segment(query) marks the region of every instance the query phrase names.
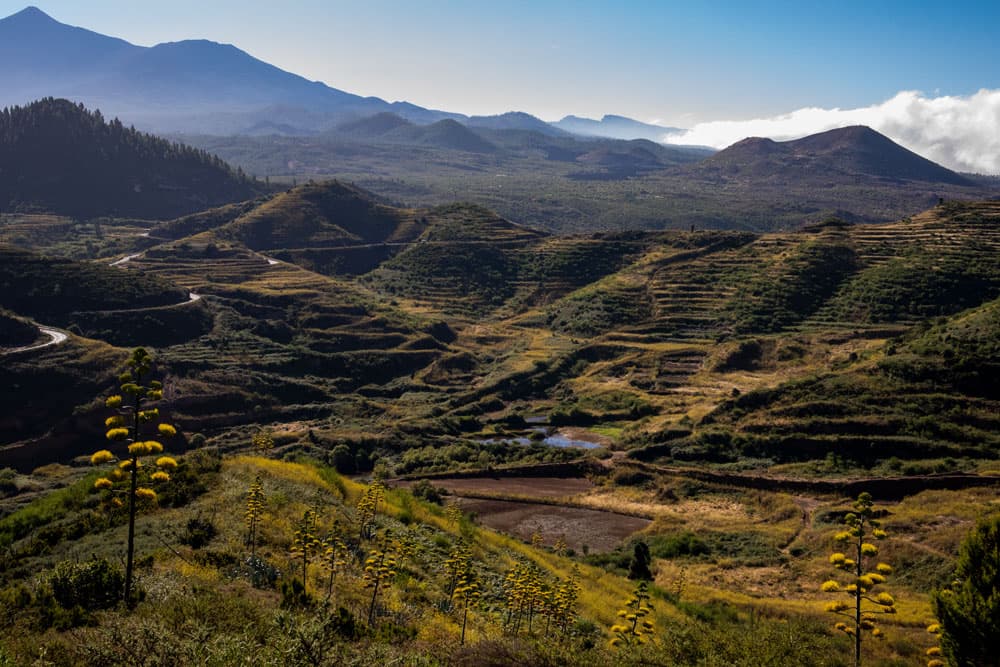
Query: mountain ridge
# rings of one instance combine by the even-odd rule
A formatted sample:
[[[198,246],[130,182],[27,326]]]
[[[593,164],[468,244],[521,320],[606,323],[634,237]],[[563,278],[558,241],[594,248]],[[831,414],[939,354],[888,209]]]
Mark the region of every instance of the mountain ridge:
[[[205,39],[190,39],[140,46],[81,27],[63,24],[33,5],[0,20],[0,60],[6,64],[0,72],[0,106],[23,105],[45,97],[65,97],[122,118],[146,130],[159,133],[254,134],[253,128],[272,126],[281,128],[281,135],[293,130],[304,136],[379,113],[392,112],[415,124],[428,124],[449,118],[474,128],[534,130],[550,136],[570,136],[566,130],[519,110],[481,117],[425,108],[406,101],[388,101],[379,97],[357,95],[290,72],[259,59],[236,46]],[[639,123],[619,116],[605,116],[602,122]],[[590,136],[623,137],[597,131]],[[647,133],[640,138],[657,139]]]
[[[625,140],[644,139],[661,142],[665,135],[681,132],[680,128],[670,127],[641,122],[624,116],[612,114],[605,114],[600,120],[596,120],[572,115],[568,115],[550,124],[558,128],[576,135],[613,138]]]

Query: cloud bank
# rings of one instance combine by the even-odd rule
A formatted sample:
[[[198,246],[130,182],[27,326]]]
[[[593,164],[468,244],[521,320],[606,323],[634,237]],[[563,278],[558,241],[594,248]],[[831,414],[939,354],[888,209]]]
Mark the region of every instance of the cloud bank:
[[[914,152],[954,170],[990,174],[1000,174],[1000,89],[983,89],[972,95],[929,97],[917,91],[903,91],[881,104],[855,109],[803,108],[775,117],[738,121],[717,121],[701,123],[686,131],[667,135],[662,139],[665,143],[712,146],[722,148],[748,136],[769,137],[776,140],[789,140],[835,128],[853,125],[868,125]]]

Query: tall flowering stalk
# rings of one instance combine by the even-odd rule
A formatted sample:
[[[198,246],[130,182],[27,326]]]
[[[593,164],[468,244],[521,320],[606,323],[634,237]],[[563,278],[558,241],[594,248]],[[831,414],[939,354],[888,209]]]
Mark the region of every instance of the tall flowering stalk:
[[[375,522],[379,505],[384,497],[385,487],[381,480],[376,478],[371,483],[364,491],[359,499],[357,506],[357,513],[359,528],[359,541],[369,538],[374,534]]]
[[[169,456],[159,456],[155,461],[156,470],[147,475],[141,459],[145,456],[162,454],[163,446],[158,439],[176,436],[175,426],[160,421],[159,409],[148,405],[162,399],[162,384],[154,380],[146,382],[145,378],[151,371],[152,357],[144,348],[138,348],[133,351],[125,370],[119,377],[121,393],[110,396],[104,403],[115,413],[105,420],[106,437],[109,441],[126,445],[128,454],[108,476],[97,479],[94,487],[109,494],[113,505],[121,506],[115,486],[127,476],[127,488],[124,492],[128,509],[128,531],[126,572],[123,596],[129,606],[133,606],[135,516],[140,503],[155,504],[158,495],[153,488],[138,485],[141,477],[154,485],[169,482],[169,472],[177,467],[177,461]],[[115,455],[105,448],[94,453],[91,457],[92,465],[100,465],[115,461]]]
[[[470,605],[475,604],[481,597],[480,587],[476,579],[476,573],[472,566],[471,561],[466,561],[464,570],[461,574],[456,586],[452,593],[452,599],[460,603],[462,607],[462,623],[460,644],[464,645],[465,641],[469,609]]]
[[[323,540],[321,546],[322,556],[320,562],[329,574],[326,598],[328,602],[331,598],[336,575],[346,569],[349,561],[350,552],[341,532],[339,524],[335,522],[327,538]]]
[[[322,552],[322,543],[318,536],[317,531],[319,516],[317,510],[310,508],[305,511],[294,533],[290,553],[294,559],[301,559],[301,568],[303,593],[307,593],[307,580],[309,561]]]
[[[365,587],[373,589],[368,614],[368,623],[371,628],[374,623],[377,597],[380,589],[384,589],[384,585],[388,585],[396,574],[398,564],[396,554],[390,539],[390,533],[387,529],[379,542],[375,545],[369,553],[364,566],[363,577]]]
[[[550,617],[554,622],[556,627],[561,633],[562,637],[566,637],[576,617],[576,608],[581,589],[580,581],[581,577],[579,566],[574,564],[569,577],[561,582],[554,592],[550,613]]]
[[[631,596],[617,614],[621,621],[610,628],[611,639],[609,643],[613,648],[625,645],[638,645],[647,643],[654,629],[654,625],[651,619],[647,618],[652,612],[652,605],[648,602],[651,596],[648,591],[646,581],[640,581]]]
[[[259,529],[260,520],[264,510],[266,498],[263,489],[262,478],[258,474],[247,492],[246,509],[244,517],[247,530],[247,542],[251,550],[251,555],[255,555],[255,551]]]
[[[871,494],[861,493],[853,505],[854,512],[847,514],[844,519],[847,530],[837,533],[834,540],[845,546],[848,553],[836,552],[829,557],[830,565],[851,575],[850,580],[845,584],[832,579],[822,583],[821,590],[828,593],[840,592],[846,594],[850,602],[839,600],[827,604],[826,610],[844,617],[849,620],[836,623],[835,628],[854,638],[854,665],[858,667],[861,663],[862,632],[869,631],[873,637],[880,638],[884,635],[876,625],[875,614],[896,614],[894,597],[886,592],[875,593],[874,589],[886,581],[886,577],[892,573],[892,567],[886,563],[875,561],[880,549],[867,539],[872,538],[880,541],[888,536],[876,518]]]

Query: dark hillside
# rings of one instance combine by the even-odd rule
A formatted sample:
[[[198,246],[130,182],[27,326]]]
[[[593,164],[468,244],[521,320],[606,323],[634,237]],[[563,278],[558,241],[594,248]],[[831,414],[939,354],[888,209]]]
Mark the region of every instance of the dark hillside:
[[[147,308],[181,303],[188,299],[187,292],[160,278],[92,263],[48,257],[0,245],[0,305],[19,314],[37,317],[42,320],[47,317],[62,316],[74,311]]]
[[[831,166],[848,171],[886,178],[945,183],[956,185],[973,185],[969,179],[939,165],[903,147],[881,134],[865,126],[853,126],[816,134],[788,143],[793,155],[806,154],[828,159]]]
[[[102,216],[168,219],[222,204],[251,198],[262,191],[261,186],[206,152],[141,133],[115,120],[107,122],[98,111],[91,112],[66,100],[48,98],[24,107],[11,107],[0,112],[0,211],[41,210],[83,218]]]
[[[27,345],[36,339],[39,335],[38,329],[28,321],[0,307],[0,347],[11,347]]]
[[[522,112],[509,112],[501,114],[488,116],[474,116],[469,118],[468,125],[474,127],[480,127],[495,130],[528,130],[551,136],[566,137],[568,133],[532,115]]]

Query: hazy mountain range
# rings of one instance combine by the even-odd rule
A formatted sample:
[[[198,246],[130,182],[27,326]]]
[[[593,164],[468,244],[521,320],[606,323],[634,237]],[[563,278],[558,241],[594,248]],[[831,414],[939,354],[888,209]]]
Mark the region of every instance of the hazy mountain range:
[[[679,227],[774,229],[801,225],[834,214],[853,221],[888,221],[920,211],[942,198],[983,198],[997,195],[996,181],[957,174],[903,148],[886,137],[865,127],[843,128],[786,143],[757,138],[743,140],[709,158],[714,150],[657,143],[681,131],[609,114],[598,120],[569,116],[551,124],[522,111],[475,117],[347,93],[278,69],[234,47],[200,39],[143,47],[58,22],[33,6],[0,21],[0,105],[27,105],[34,99],[63,97],[148,131],[168,135],[219,156],[249,174],[284,179],[338,177],[355,182],[395,201],[426,206],[460,198],[494,208],[509,218],[554,231]],[[145,193],[185,193],[164,209],[146,210],[148,196],[133,192],[131,213],[157,217],[190,211],[201,205],[229,200],[217,197],[230,186],[220,171],[218,182],[201,194],[186,171],[164,166],[167,176],[151,173],[130,186]],[[7,165],[21,181],[9,183],[0,205],[8,210],[49,209],[80,215],[124,213],[120,203],[92,202],[87,187],[65,202],[32,190],[23,166]],[[52,151],[36,162],[38,175],[51,174],[46,165],[66,163]],[[86,158],[80,164],[99,165],[102,158]],[[21,136],[18,150],[31,151]]]
[[[578,134],[609,137],[658,139],[672,128],[659,128],[620,117],[607,116],[599,122],[569,117],[552,125],[523,112],[471,117],[461,114],[423,108],[405,101],[389,102],[376,97],[361,97],[285,71],[260,60],[231,45],[204,40],[187,40],[144,47],[85,29],[62,24],[35,7],[29,7],[0,21],[0,106],[23,105],[44,97],[66,97],[146,130],[167,133],[306,135],[381,112],[392,112],[418,125],[449,119],[488,129],[532,130],[551,135]]]
[[[556,231],[689,227],[772,229],[812,222],[831,214],[853,221],[890,220],[935,203],[940,197],[965,199],[995,196],[996,188],[944,168],[909,151],[867,127],[843,128],[785,143],[751,137],[715,154],[640,139],[575,138],[554,128],[552,132],[467,126],[449,118],[421,126],[391,112],[381,112],[308,137],[282,136],[202,137],[201,151],[141,133],[67,100],[48,98],[29,105],[0,111],[0,212],[55,212],[83,219],[102,216],[164,219],[258,196],[272,189],[222,162],[214,152],[251,173],[270,175],[287,166],[273,162],[293,158],[304,173],[327,174],[348,170],[355,181],[394,201],[429,207],[457,197],[499,209],[503,215]],[[498,168],[518,177],[500,189],[493,174]],[[654,194],[621,206],[635,189]],[[588,216],[566,213],[582,205],[590,207]],[[413,188],[414,179],[423,179],[423,190]],[[518,118],[514,115],[498,118],[501,123]]]

